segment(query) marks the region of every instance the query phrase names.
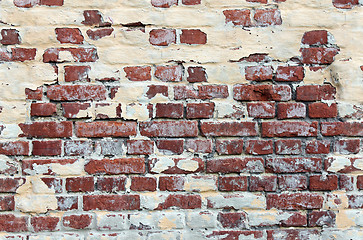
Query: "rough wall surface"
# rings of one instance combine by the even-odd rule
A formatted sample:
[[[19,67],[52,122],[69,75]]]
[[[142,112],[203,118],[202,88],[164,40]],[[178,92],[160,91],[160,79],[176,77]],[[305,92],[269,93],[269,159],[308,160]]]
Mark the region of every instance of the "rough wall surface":
[[[353,0],[92,0],[0,0],[0,239],[32,240],[39,239],[148,239],[363,239],[363,156],[361,139],[363,135],[363,51],[360,43],[363,38],[363,1]]]

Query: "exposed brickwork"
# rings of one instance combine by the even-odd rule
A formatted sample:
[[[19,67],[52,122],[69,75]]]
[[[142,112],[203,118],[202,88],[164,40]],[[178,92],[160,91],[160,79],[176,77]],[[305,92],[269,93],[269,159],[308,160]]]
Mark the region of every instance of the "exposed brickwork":
[[[142,239],[271,239],[362,239],[363,179],[362,139],[363,135],[362,78],[360,8],[362,1],[354,0],[308,1],[264,0],[229,1],[205,0],[130,0],[126,1],[0,0],[0,239],[32,240],[41,239]]]

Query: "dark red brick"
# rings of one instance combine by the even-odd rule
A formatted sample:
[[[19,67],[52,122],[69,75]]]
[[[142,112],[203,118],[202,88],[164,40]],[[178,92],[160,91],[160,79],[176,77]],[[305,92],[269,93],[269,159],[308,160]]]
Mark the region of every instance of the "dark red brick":
[[[328,44],[328,32],[325,30],[312,30],[314,31],[305,32],[302,38],[302,42],[303,44],[312,45],[321,45]]]
[[[110,175],[127,174],[140,174],[145,173],[145,162],[144,158],[122,158],[118,159],[113,159],[93,160],[89,161],[85,166],[85,171],[90,174],[106,174]]]
[[[31,116],[51,116],[56,113],[57,109],[56,105],[52,103],[32,103],[31,106]]]
[[[23,178],[0,178],[0,192],[3,193],[15,193],[17,190],[25,181]]]
[[[296,82],[301,81],[303,80],[305,75],[304,72],[304,68],[301,66],[278,66],[276,73],[276,77],[275,79],[276,81],[287,82]]]
[[[338,189],[338,179],[337,175],[312,175],[314,176],[310,176],[310,184],[309,189],[312,191],[330,191]]]
[[[326,140],[313,140],[306,142],[306,153],[311,154],[328,154],[330,151],[330,142]]]
[[[212,151],[212,144],[211,140],[195,139],[190,139],[186,140],[186,150],[190,152],[203,153],[211,153]]]
[[[213,116],[215,105],[214,103],[188,103],[186,109],[186,117],[189,119],[198,119],[209,118],[213,118]]]
[[[126,73],[126,78],[130,80],[131,81],[150,81],[151,79],[151,67],[147,66],[135,66],[131,67],[125,67],[123,68],[125,73]]]
[[[206,44],[207,42],[207,34],[202,31],[199,29],[181,29],[182,32],[180,36],[180,42],[186,44],[191,44],[189,45],[196,44]]]
[[[0,231],[7,232],[23,232],[28,231],[28,225],[27,227],[28,217],[26,216],[19,216],[12,214],[0,214]]]
[[[154,97],[158,94],[160,94],[166,97],[168,97],[168,86],[160,85],[149,85],[148,87],[148,91],[146,92],[146,96],[150,99]]]
[[[252,191],[262,191],[267,192],[276,191],[277,189],[277,176],[251,176],[249,182],[250,182],[249,186],[249,190]]]
[[[335,100],[336,88],[329,84],[325,84],[323,85],[310,85],[300,86],[296,88],[296,100],[299,101],[311,101],[330,100]]]
[[[160,176],[159,179],[159,190],[162,191],[173,191],[171,192],[179,191],[183,191],[184,187],[185,180],[184,177],[180,176]]]
[[[304,103],[279,103],[277,106],[277,115],[278,119],[286,119],[301,118],[305,118],[306,116],[306,107]]]
[[[363,175],[359,175],[357,178],[357,187],[360,191],[361,190],[363,189]]]
[[[21,43],[21,39],[18,30],[14,29],[2,29],[1,32],[1,38],[0,43],[3,45],[12,45],[19,44]]]
[[[65,187],[68,192],[90,192],[94,191],[94,178],[92,177],[73,177],[71,178],[67,178]]]
[[[335,55],[337,55],[339,51],[337,49],[333,48],[325,48],[314,47],[310,48],[302,48],[300,49],[302,56],[302,63],[307,64],[331,64],[334,60]]]
[[[27,88],[25,89],[26,99],[29,100],[42,100],[43,94],[43,87],[39,87],[35,90],[34,90]]]
[[[234,98],[235,100],[244,101],[287,101],[291,99],[291,90],[290,86],[286,85],[251,85],[242,84],[234,86],[233,90],[234,94]]]
[[[156,209],[157,210],[162,210],[171,208],[186,209],[194,209],[201,208],[202,200],[201,201],[201,196],[197,195],[184,195],[170,194],[172,195],[168,195],[164,202],[160,203]]]
[[[237,155],[242,154],[243,150],[243,140],[241,139],[220,140],[219,140],[220,139],[216,140],[216,151],[221,155]]]
[[[54,156],[61,155],[62,151],[62,141],[60,140],[56,140],[54,141],[33,141],[32,144],[33,146],[32,155],[43,156]]]
[[[44,216],[35,216],[31,218],[31,224],[35,232],[52,231],[60,230],[59,229],[58,224],[60,220],[58,217]]]
[[[98,40],[104,37],[109,36],[113,33],[114,29],[112,28],[101,28],[103,29],[98,29],[94,30],[90,29],[86,31],[87,36],[91,39],[94,40]]]
[[[261,158],[226,158],[224,159],[215,159],[207,160],[206,164],[207,166],[207,170],[206,168],[207,173],[233,173],[250,172],[254,173],[263,172],[264,170],[264,160]]]
[[[56,28],[55,30],[56,36],[57,34],[57,39],[60,43],[64,43],[79,44],[83,43],[84,38],[81,32],[78,28]]]
[[[331,103],[333,104],[329,105],[325,103],[320,103],[320,102],[318,103],[313,103],[309,104],[309,117],[312,118],[333,118],[337,116],[338,112],[337,105],[336,103]]]
[[[60,138],[71,137],[72,135],[72,122],[32,122],[34,123],[18,124],[21,129],[23,133],[18,136],[20,137],[27,137],[48,138]]]
[[[137,126],[136,122],[127,121],[121,122],[111,121],[106,122],[77,122],[75,128],[76,126],[76,135],[79,137],[89,137],[93,138],[98,137],[127,137],[136,135],[136,130]]]
[[[83,12],[84,20],[83,22],[82,20],[82,24],[89,26],[95,25],[102,26],[109,25],[106,23],[104,23],[102,15],[98,10],[86,10]]]
[[[157,182],[156,178],[152,177],[136,176],[132,176],[131,179],[131,184],[130,189],[133,191],[156,191],[157,183]]]
[[[15,209],[15,201],[14,196],[0,196],[0,211],[14,211]],[[1,227],[1,222],[0,225]]]
[[[62,222],[64,227],[68,228],[77,229],[86,229],[91,227],[91,224],[93,219],[92,215],[88,214],[83,214],[81,215],[72,215],[64,216]]]
[[[176,155],[178,155],[183,153],[184,149],[184,140],[169,140],[171,139],[165,140],[165,139],[163,140],[158,140],[156,141],[156,145],[160,152],[166,155],[178,154]]]
[[[179,118],[183,118],[184,112],[184,107],[182,103],[157,103],[156,106],[156,118],[173,118],[177,119]]]
[[[206,69],[202,67],[188,67],[187,71],[188,73],[187,81],[191,83],[203,82],[207,82],[207,76]]]
[[[187,5],[196,5],[201,4],[201,1],[203,0],[182,0],[182,4]]]
[[[100,191],[107,192],[114,192],[125,191],[126,189],[125,185],[126,183],[126,179],[128,179],[124,176],[119,176],[115,177],[99,177],[96,182],[96,189]]]
[[[245,145],[246,147],[246,152],[247,154],[258,155],[263,155],[272,154],[273,152],[273,141],[271,140],[248,140]]]
[[[358,137],[362,137],[363,135],[363,122],[322,122],[321,125],[321,132],[323,136],[339,136]]]
[[[86,195],[84,196],[83,197],[83,208],[85,211],[96,210],[117,211],[128,210],[136,210],[140,209],[140,196],[138,195]]]
[[[334,0],[332,1],[334,6],[335,7],[341,9],[350,9],[354,7],[355,6],[359,5],[359,0]]]
[[[321,195],[314,193],[292,193],[274,194],[272,193],[267,195],[267,209],[275,208],[283,210],[301,210],[318,209],[322,208],[324,199]]]
[[[88,75],[91,68],[90,66],[65,66],[64,69],[65,73],[64,77],[66,82],[82,81],[86,81],[89,82],[90,80],[89,75]]]
[[[220,212],[218,215],[217,219],[221,224],[223,228],[246,228],[247,226],[247,215],[243,212],[236,212],[226,213]]]
[[[336,214],[334,212],[330,211],[313,211],[308,214],[309,216],[309,227],[334,227],[335,225]]]

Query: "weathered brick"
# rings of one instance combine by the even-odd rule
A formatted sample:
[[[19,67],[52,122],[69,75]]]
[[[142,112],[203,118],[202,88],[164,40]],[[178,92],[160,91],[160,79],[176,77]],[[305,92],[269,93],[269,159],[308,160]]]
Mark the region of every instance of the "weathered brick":
[[[246,80],[255,81],[261,81],[272,80],[273,76],[273,68],[270,66],[249,66],[245,67],[245,76]]]
[[[151,0],[151,4],[155,7],[164,8],[169,8],[174,5],[178,5],[178,0]]]
[[[256,9],[254,17],[254,19],[256,22],[257,26],[264,26],[277,25],[281,25],[282,23],[281,14],[279,10],[277,9]]]
[[[186,150],[190,152],[203,153],[211,153],[212,151],[212,144],[211,140],[195,139],[187,139],[185,145]]]
[[[270,193],[272,194],[267,194],[267,209],[275,208],[285,210],[299,210],[318,209],[322,208],[324,199],[321,195],[314,193],[292,193],[274,194]]]
[[[207,166],[207,173],[234,173],[247,172],[256,173],[263,172],[264,170],[264,162],[262,158],[226,158],[224,159],[215,159],[207,160],[206,164]]]
[[[267,172],[278,173],[292,173],[315,172],[321,172],[322,170],[322,159],[320,158],[312,158],[302,157],[286,158],[282,157],[278,158],[274,157],[272,158],[267,158],[266,161],[266,170]]]
[[[65,187],[68,192],[90,192],[94,191],[94,181],[93,177],[75,177],[71,178],[67,178]]]
[[[70,54],[75,62],[94,62],[98,60],[97,49],[95,48],[87,48],[80,47],[76,48],[52,48],[46,49],[43,55],[43,62],[46,63],[52,63],[68,61],[70,60],[68,58],[64,59],[59,58],[67,55]],[[66,54],[61,54],[63,53],[68,53]]]
[[[320,234],[320,231],[317,229],[280,229],[278,230],[267,230],[267,236],[269,240],[291,239],[297,240],[301,240],[305,239],[305,236],[309,236],[309,238],[319,238]],[[283,238],[280,237],[283,236]]]
[[[54,156],[61,155],[62,151],[62,141],[58,140],[54,140],[56,141],[33,141],[32,144],[33,146],[32,155],[45,156]]]
[[[337,175],[312,175],[314,176],[310,176],[309,181],[310,182],[309,189],[312,191],[329,191],[336,190],[338,187],[338,179]]]
[[[310,85],[300,86],[296,88],[296,100],[299,101],[311,101],[330,100],[335,100],[336,88],[329,84],[325,84],[323,85]]]
[[[156,191],[157,183],[156,178],[152,177],[134,176],[132,176],[131,179],[131,184],[130,189],[133,191]]]
[[[335,48],[326,48],[312,47],[310,48],[304,48],[300,49],[302,56],[302,63],[307,64],[331,64],[334,60],[335,55],[337,55],[339,51]]]
[[[154,151],[154,145],[153,141],[147,140],[128,140],[127,143],[127,153],[131,155],[145,155],[152,154]]]
[[[56,28],[55,31],[57,38],[57,40],[61,43],[82,44],[81,43],[83,42],[84,38],[81,32],[78,28]]]
[[[257,124],[254,122],[246,122],[232,121],[230,122],[202,122],[201,125],[201,130],[203,135],[208,137],[212,136],[225,137],[229,137],[236,136],[234,137],[251,136],[256,136],[257,134]]]
[[[339,178],[339,189],[345,190],[346,191],[350,191],[354,190],[354,177],[346,175],[340,175]],[[357,186],[359,190],[359,175],[357,178]]]
[[[262,191],[267,192],[276,191],[277,189],[277,176],[251,176],[249,182],[249,190],[252,191]]]
[[[359,0],[334,0],[333,1],[332,0],[334,7],[342,9],[350,9],[354,7],[355,6],[359,5]]]
[[[198,134],[198,129],[197,122],[195,121],[155,121],[151,122],[140,122],[139,125],[141,135],[149,137],[196,137]]]
[[[182,174],[195,173],[204,171],[204,168],[205,164],[203,160],[199,158],[193,158],[189,159],[185,158],[171,158],[173,159],[162,157],[164,158],[156,158],[150,159],[148,163],[149,167],[149,172],[152,173],[176,174]]]
[[[76,196],[57,196],[57,203],[58,207],[57,210],[60,211],[66,211],[78,209],[78,197]]]
[[[357,187],[360,191],[361,190],[363,189],[363,175],[361,175],[357,177]]]
[[[305,118],[306,116],[306,108],[305,104],[301,103],[279,103],[277,106],[277,115],[278,119],[286,119],[301,118]]]
[[[34,60],[35,58],[37,49],[33,48],[27,48],[29,49],[23,48],[12,48],[11,51],[11,56],[12,54],[11,61],[16,61],[21,62]]]
[[[135,136],[136,134],[136,129],[137,125],[136,122],[130,122],[132,121],[126,122],[119,122],[109,121],[107,122],[77,122],[75,127],[76,129],[76,135],[79,137],[89,137],[93,138],[98,137],[124,137]]]
[[[113,33],[114,29],[112,28],[101,28],[103,29],[98,29],[94,30],[90,29],[86,31],[87,36],[91,39],[94,40],[98,40],[104,37],[109,36]]]
[[[334,227],[336,218],[336,214],[334,212],[330,211],[314,211],[310,213],[309,214],[309,226],[312,227]]]
[[[42,177],[41,179],[48,187],[49,188],[54,190],[56,194],[57,193],[62,193],[63,189],[63,179],[59,178],[49,177]]]
[[[94,160],[90,160],[85,166],[85,171],[90,174],[104,174],[111,175],[126,174],[130,174],[134,173],[136,174],[145,173],[145,162],[144,158],[122,158],[118,159],[112,159]]]
[[[184,189],[185,180],[184,177],[180,176],[160,176],[159,179],[159,190],[162,191],[173,191],[171,192],[178,191],[183,191]]]
[[[182,4],[187,5],[196,5],[201,4],[202,0],[182,0]]]
[[[1,38],[0,43],[3,45],[11,45],[20,44],[21,42],[21,40],[20,35],[18,30],[14,29],[2,29],[1,32]]]
[[[274,118],[275,116],[275,104],[270,102],[260,102],[258,103],[247,103],[247,109],[249,117],[258,118]]]
[[[213,116],[215,105],[214,103],[188,103],[186,107],[186,118],[191,119],[198,119],[209,118],[213,118]]]
[[[152,45],[161,46],[167,46],[171,44],[175,44],[176,42],[176,30],[174,29],[154,29],[150,31],[149,36],[150,34],[149,41]]]
[[[238,85],[234,86],[233,90],[234,96],[233,96],[235,100],[244,101],[287,101],[291,99],[291,88],[287,85],[251,85],[241,84],[243,85]]]
[[[51,116],[56,113],[57,109],[55,104],[53,103],[32,103],[31,106],[31,111],[30,115],[33,116],[43,116],[43,117],[47,116]]]
[[[318,130],[318,122],[295,122],[282,121],[278,122],[263,122],[262,125],[262,136],[265,137],[310,137],[317,136]]]
[[[83,208],[85,211],[96,210],[117,211],[128,210],[136,210],[140,209],[140,196],[138,195],[84,195],[83,198]]]
[[[325,30],[312,30],[314,31],[305,32],[302,38],[302,41],[300,41],[304,44],[311,45],[321,45],[328,44],[328,32]]]
[[[220,212],[218,215],[218,220],[221,224],[223,228],[239,228],[239,229],[248,227],[247,226],[247,215],[243,212],[225,213]]]
[[[192,86],[175,86],[174,89],[174,99],[176,100],[197,99],[203,99],[201,100],[220,98],[226,98],[229,96],[228,87],[227,85],[199,85],[197,90]]]
[[[363,159],[360,157],[337,156],[335,157],[330,157],[325,160],[325,169],[329,172],[348,173],[356,172],[361,170],[358,166],[359,162]]]
[[[98,10],[86,10],[83,12],[84,20],[83,22],[82,20],[82,24],[89,26],[96,25],[101,26],[99,27],[109,25],[108,23],[104,23],[102,15]]]
[[[123,69],[126,74],[126,78],[130,80],[131,81],[150,81],[151,79],[151,67],[147,66],[134,66],[132,67],[124,67]]]
[[[328,154],[330,151],[330,142],[326,140],[314,140],[306,142],[306,153],[311,154]]]
[[[206,69],[202,67],[188,67],[187,71],[188,73],[187,81],[191,83],[203,82],[207,82],[207,76]]]
[[[79,166],[78,168],[79,161],[76,160],[78,159],[24,159],[22,162],[22,167],[23,175],[33,175],[37,174],[52,175],[60,174],[65,174],[56,170],[60,170],[56,167],[59,166],[68,167],[72,170],[72,167],[76,167],[75,171],[71,174],[75,174],[75,172],[79,173]]]
[[[334,152],[337,152],[341,154],[355,154],[359,152],[360,150],[360,139],[343,139],[336,141],[334,145]]]
[[[183,153],[184,149],[184,140],[179,140],[169,139],[165,140],[165,139],[163,140],[158,140],[156,141],[156,145],[160,152],[166,155],[171,155],[176,154],[178,155]]]
[[[282,175],[278,176],[279,189],[283,190],[281,191],[286,191],[291,190],[289,191],[300,190],[306,190],[308,186],[307,176],[303,175],[297,175],[293,174],[295,175]]]
[[[333,118],[337,116],[338,112],[337,105],[336,103],[331,103],[333,104],[329,105],[325,103],[312,103],[310,104],[309,105],[309,117],[312,118]]]
[[[173,118],[177,119],[179,118],[183,118],[184,112],[184,107],[182,103],[157,103],[156,106],[156,118]]]
[[[180,36],[180,41],[181,43],[193,45],[194,44],[206,44],[207,42],[207,34],[202,31],[199,29],[181,29],[182,32]]]
[[[0,154],[11,156],[22,155],[29,155],[29,142],[23,141],[8,141],[4,142],[0,142]]]
[[[126,177],[124,176],[118,176],[116,177],[101,177],[97,178],[96,185],[96,189],[100,191],[107,192],[114,192],[125,191],[126,189],[126,185],[125,187],[126,181]]]
[[[36,216],[31,218],[31,224],[35,232],[52,231],[60,230],[59,229],[58,224],[60,220],[58,217],[44,216]]]
[[[220,176],[218,180],[218,187],[219,191],[247,191],[248,189],[248,178],[245,176],[224,176],[226,177]]]
[[[28,217],[26,216],[19,216],[12,214],[0,214],[0,231],[7,232],[23,232],[28,231],[28,225],[27,227]]]
[[[90,80],[89,76],[89,72],[91,69],[91,67],[89,66],[65,66],[64,69],[65,73],[64,78],[66,82],[82,81],[86,81],[89,82]]]
[[[347,195],[348,199],[348,208],[357,209],[362,209],[363,207],[363,195],[357,195],[353,194],[355,195]]]
[[[69,102],[71,103],[62,103],[63,112],[63,116],[67,118],[86,118],[91,117],[91,113],[89,109],[91,108],[91,104],[89,103],[73,102]]]
[[[0,178],[0,192],[3,193],[15,193],[20,186],[25,182],[23,178]]]
[[[323,136],[342,136],[355,137],[353,136],[359,137],[363,136],[363,122],[322,122],[321,125],[321,132]]]
[[[235,9],[237,10],[224,10],[223,13],[225,16],[225,21],[226,23],[230,23],[230,22],[234,25],[238,26],[249,27],[252,25],[250,16],[251,14],[250,10],[246,9],[239,10]]]
[[[275,150],[276,154],[283,155],[287,155],[292,154],[297,155],[302,153],[302,149],[301,151],[302,145],[301,140],[277,140],[275,143]]]
[[[106,90],[104,86],[100,85],[53,85],[48,87],[47,92],[47,96],[50,100],[59,101],[76,101],[95,100],[93,101],[101,100],[105,100],[106,98]]]
[[[0,196],[0,211],[14,211],[15,209],[15,201],[14,196]]]
[[[277,68],[275,81],[288,82],[294,82],[301,81],[303,80],[305,75],[304,72],[304,68],[301,66],[278,66]]]
[[[22,137],[27,137],[48,138],[60,138],[71,137],[72,135],[72,122],[35,122],[31,123],[19,124],[19,125],[23,133],[18,136]]]
[[[248,154],[257,155],[261,155],[272,154],[273,152],[273,141],[271,140],[248,140],[245,145],[246,147],[246,153]]]
[[[42,100],[43,94],[43,87],[38,87],[38,88],[34,90],[27,88],[25,89],[26,99],[29,100]]]
[[[64,227],[74,229],[85,229],[89,228],[92,222],[93,218],[93,216],[89,214],[83,214],[79,215],[73,215],[63,216],[62,223]]]
[[[197,195],[190,195],[170,194],[172,195],[168,195],[164,202],[160,203],[157,208],[157,210],[170,209],[168,208],[188,209],[194,209],[201,208],[202,201],[201,200],[201,196]]]
[[[243,150],[243,140],[241,139],[222,140],[220,140],[218,139],[216,142],[216,150],[219,154],[224,155],[237,155],[242,154]]]
[[[77,141],[65,141],[64,144],[64,155],[69,156],[90,156],[93,151],[93,146],[92,142],[88,141],[81,141],[75,140]]]

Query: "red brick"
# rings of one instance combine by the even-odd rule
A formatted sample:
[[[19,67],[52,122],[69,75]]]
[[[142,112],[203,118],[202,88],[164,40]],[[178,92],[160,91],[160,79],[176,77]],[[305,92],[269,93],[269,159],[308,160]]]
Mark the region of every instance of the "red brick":
[[[32,103],[31,106],[31,116],[51,116],[56,113],[57,109],[55,104],[51,103]]]
[[[19,216],[12,214],[0,214],[0,231],[7,232],[23,232],[28,231],[28,225],[27,227],[28,217],[24,216]]]
[[[184,149],[184,140],[157,140],[156,143],[157,148],[158,148],[161,153],[167,155],[176,154],[178,155],[183,153]]]
[[[278,230],[267,230],[267,239],[272,240],[279,240],[284,239],[288,240],[292,239],[297,240],[305,240],[307,235],[309,239],[318,239],[320,236],[320,230],[316,229],[280,229]],[[283,238],[280,237],[283,236]]]
[[[64,43],[79,44],[83,43],[84,38],[81,32],[78,28],[56,28],[55,30],[56,36],[57,34],[57,39],[60,43]]]
[[[251,23],[250,10],[246,9],[241,9],[243,10],[224,10],[223,13],[225,16],[225,22],[227,23],[231,22],[233,25],[246,27],[250,27],[251,25]]]
[[[35,216],[31,218],[31,224],[35,232],[50,231],[54,231],[59,230],[58,224],[60,219],[58,217],[44,216]]]
[[[66,211],[78,209],[78,197],[76,196],[57,196],[57,203],[58,207],[57,210],[60,211]]]
[[[5,155],[11,156],[24,155],[29,155],[29,142],[23,141],[11,141],[13,142],[8,141],[6,142],[0,142],[0,154]]]
[[[275,143],[275,150],[276,154],[283,155],[292,154],[297,155],[302,153],[301,149],[302,145],[301,140],[277,140]]]
[[[14,196],[0,196],[0,211],[14,211],[15,209],[15,201]]]
[[[277,115],[278,119],[288,119],[301,118],[305,118],[306,116],[306,107],[304,103],[279,103],[277,106]]]
[[[15,193],[20,186],[25,182],[23,178],[0,178],[0,192],[3,193]]]
[[[149,85],[148,87],[148,91],[146,92],[146,96],[150,99],[154,97],[158,94],[160,94],[166,97],[168,97],[168,86],[160,85]]]
[[[84,196],[83,197],[83,208],[85,211],[96,210],[117,211],[128,210],[136,210],[140,209],[140,196],[138,195],[86,195]]]
[[[242,84],[234,86],[233,90],[234,94],[234,98],[235,100],[244,101],[287,101],[291,99],[291,88],[287,85],[251,85]]]
[[[313,140],[306,142],[306,153],[311,154],[326,154],[330,153],[330,142],[325,140]]]
[[[92,215],[88,214],[84,214],[80,215],[74,215],[64,216],[62,222],[64,227],[68,228],[77,229],[85,229],[90,228],[93,218]]]
[[[90,192],[94,191],[94,181],[93,177],[73,177],[71,178],[67,178],[66,181],[66,190],[69,192]]]
[[[89,161],[85,166],[85,171],[90,174],[106,174],[110,175],[127,174],[132,174],[132,173],[136,174],[145,173],[145,162],[144,158],[122,158],[118,159],[113,159],[93,160]]]
[[[184,70],[182,65],[170,65],[168,66],[157,66],[155,72],[154,76],[158,79],[164,82],[177,82],[182,81],[183,73]]]
[[[201,197],[198,195],[184,195],[170,194],[172,195],[168,195],[164,202],[160,203],[156,209],[158,210],[162,210],[171,208],[186,209],[194,209],[201,208],[202,200],[201,202]]]
[[[321,195],[314,193],[293,193],[273,194],[272,193],[267,195],[267,209],[275,208],[283,210],[301,210],[318,209],[322,208],[324,199]]]
[[[251,176],[250,179],[249,190],[252,191],[262,191],[267,192],[276,191],[277,189],[277,176]]]
[[[311,101],[330,100],[335,100],[336,88],[329,84],[325,84],[323,85],[310,85],[300,86],[296,88],[296,100],[299,101]]]
[[[314,31],[305,32],[302,38],[302,42],[303,44],[314,45],[321,45],[328,44],[328,32],[325,30],[312,30]]]
[[[257,136],[257,124],[254,122],[239,122],[236,121],[232,122],[202,122],[201,125],[201,130],[203,135],[208,137],[212,136],[225,137],[229,137],[236,136],[234,137],[245,136]]]
[[[297,175],[293,174],[295,175],[282,175],[278,176],[279,189],[280,189],[283,191],[306,190],[307,188],[308,183],[307,179],[307,176],[303,175]]]
[[[43,87],[39,87],[35,90],[34,90],[27,88],[25,89],[26,99],[29,100],[42,100],[43,94]]]
[[[147,140],[127,140],[127,153],[131,155],[148,155],[153,153],[154,151],[154,145],[153,141]]]
[[[191,83],[203,82],[207,82],[207,78],[206,69],[202,67],[188,67],[187,71],[188,73],[187,81]]]
[[[220,139],[216,140],[216,151],[221,155],[237,155],[242,154],[243,150],[243,140],[241,139],[220,140],[219,140]]]
[[[292,173],[315,172],[321,172],[322,170],[322,159],[320,158],[295,157],[293,158],[289,157],[285,158],[286,157],[282,157],[278,158],[267,158],[266,161],[266,172],[279,173]]]
[[[309,117],[312,118],[333,118],[337,116],[338,112],[337,105],[336,103],[331,103],[333,104],[329,105],[325,103],[320,103],[320,102],[318,103],[313,103],[309,104]]]
[[[264,170],[264,160],[261,158],[251,158],[245,157],[247,158],[233,158],[217,159],[213,159],[207,160],[206,164],[207,166],[207,170],[206,168],[207,173],[233,173],[250,172],[254,173],[263,172]]]
[[[40,0],[40,4],[39,2],[40,5],[53,6],[63,6],[64,2],[64,0]]]
[[[309,216],[309,227],[334,227],[335,225],[336,214],[334,212],[330,211],[313,211],[308,214]]]
[[[126,73],[126,78],[127,78],[131,81],[150,81],[151,79],[151,67],[147,66],[135,66],[131,67],[125,67],[123,68],[125,73]]]
[[[361,190],[363,189],[363,175],[359,175],[358,177],[357,175],[357,187],[360,191]]]
[[[275,79],[276,81],[287,82],[293,82],[302,81],[304,78],[304,68],[301,66],[278,66],[276,73],[276,77]]]
[[[63,179],[59,178],[49,177],[42,177],[41,179],[48,187],[49,188],[54,190],[56,194],[57,193],[62,193],[63,189]]]
[[[84,19],[86,20],[82,21],[82,24],[89,26],[95,25],[102,26],[102,27],[105,26],[110,25],[109,23],[105,23],[103,20],[101,12],[100,12],[97,10],[85,10],[83,13]]]
[[[265,102],[260,102],[256,103],[247,103],[247,108],[249,116],[249,117],[258,118],[274,118],[275,116],[275,103]]]
[[[195,139],[190,139],[186,140],[186,150],[190,152],[203,153],[211,153],[212,151],[212,144],[211,140]]]
[[[217,219],[221,224],[223,228],[246,228],[247,226],[247,215],[243,212],[236,212],[226,213],[220,212],[218,215]]]
[[[53,85],[48,87],[47,93],[47,97],[51,100],[58,101],[75,101],[96,100],[94,101],[101,100],[105,100],[106,98],[106,90],[104,86],[98,85]]]
[[[228,90],[228,86],[226,85],[206,85],[198,86],[198,90],[197,90],[193,88],[195,87],[187,85],[189,86],[175,86],[174,89],[174,99],[177,100],[196,99],[200,99],[204,100],[218,98],[227,98],[229,95]]]
[[[314,176],[310,176],[310,184],[309,189],[312,191],[329,191],[336,190],[338,187],[338,179],[337,175],[312,175]]]
[[[91,105],[90,103],[71,102],[73,103],[62,103],[63,112],[63,116],[67,118],[83,118],[85,117],[84,115],[80,116],[77,116],[77,115],[81,110],[83,111],[88,109],[92,106]],[[88,115],[88,112],[86,117],[87,117],[91,117],[91,116],[90,112]]]
[[[34,141],[32,142],[33,148],[32,155],[41,156],[54,156],[61,155],[62,151],[62,141],[60,140],[56,140],[54,141]]]
[[[218,186],[218,190],[221,191],[247,191],[248,189],[248,180],[246,176],[228,176],[222,177],[224,176],[219,176],[219,178],[218,182],[219,182]]]
[[[151,0],[151,4],[155,7],[164,8],[169,8],[174,5],[178,5],[178,0]]]
[[[245,67],[245,76],[246,80],[255,81],[261,81],[272,80],[273,76],[273,68],[270,66],[249,66]]]
[[[150,36],[149,41],[152,45],[161,46],[168,46],[171,44],[175,44],[176,42],[176,30],[174,29],[152,29],[149,34]]]
[[[359,152],[360,150],[360,139],[342,139],[335,142],[334,147],[334,152],[337,152],[343,154],[355,154]]]
[[[245,145],[246,145],[246,152],[247,154],[256,155],[261,155],[272,154],[273,152],[273,141],[271,140],[248,140]]]
[[[156,191],[157,183],[156,178],[152,177],[134,176],[132,176],[131,179],[131,184],[130,189],[133,191]]]
[[[189,45],[196,44],[206,44],[207,42],[207,34],[202,31],[199,29],[181,29],[182,32],[180,36],[180,42],[186,44],[191,44]]]
[[[91,69],[91,67],[89,66],[65,66],[64,69],[65,73],[64,77],[66,82],[82,81],[86,81],[89,82],[90,80],[89,76],[88,74]]]
[[[214,103],[188,103],[186,109],[186,117],[189,119],[198,119],[209,118],[213,118],[213,116],[215,105]]]
[[[60,138],[71,137],[72,135],[72,122],[32,122],[34,123],[18,124],[21,129],[23,133],[18,136],[20,137],[27,137],[48,138]]]
[[[66,52],[70,54],[75,62],[94,62],[98,60],[97,49],[95,48],[90,47],[90,48],[79,47],[77,48],[52,48],[46,49],[43,55],[43,62],[45,63],[49,63],[64,62],[65,59],[60,59],[60,52]]]
[[[36,55],[36,49],[34,48],[28,48],[30,49],[22,48],[12,48],[12,56],[11,61],[17,61],[22,62],[27,61],[34,60]]]
[[[359,0],[333,0],[333,3],[334,7],[342,9],[350,9],[354,7],[355,6],[359,5]]]
[[[109,36],[113,33],[114,29],[112,28],[101,28],[103,29],[98,29],[94,30],[90,29],[86,31],[87,36],[92,40],[98,40],[104,37]]]
[[[322,122],[321,125],[321,132],[323,136],[335,136],[362,137],[363,135],[363,122]]]
[[[184,107],[182,103],[157,103],[156,106],[156,118],[173,118],[177,119],[179,118],[183,118],[184,112]]]
[[[281,221],[281,226],[286,227],[298,227],[307,226],[307,217],[305,213],[295,212],[290,212],[288,213],[292,214],[288,219],[284,220]],[[283,212],[282,214],[284,214]]]
[[[247,0],[247,2],[261,3],[266,4],[267,4],[267,0]]]
[[[204,171],[205,164],[203,160],[200,158],[193,158],[189,159],[183,158],[175,158],[169,159],[174,162],[174,163],[173,167],[168,161],[168,168],[160,170],[161,169],[154,169],[154,167],[161,161],[163,161],[163,159],[152,158],[154,159],[150,159],[148,163],[149,167],[149,172],[152,173],[176,174],[184,174],[195,173]],[[182,163],[187,161],[191,163],[196,164],[197,164],[196,168],[192,170],[185,169],[179,167],[179,163]]]
[[[195,121],[154,121],[152,122],[140,122],[139,125],[141,135],[149,137],[196,137],[198,134],[198,123]]]
[[[354,190],[354,177],[346,175],[340,175],[339,178],[339,189],[345,190],[346,191],[350,191]],[[359,175],[357,179],[357,185],[359,189]]]
[[[362,209],[363,207],[363,195],[347,195],[348,199],[348,208],[357,209]]]
[[[125,191],[126,189],[125,185],[126,183],[126,179],[128,179],[124,176],[119,176],[115,177],[99,177],[96,182],[96,189],[100,191],[107,192],[114,192]]]
[[[1,38],[0,43],[3,45],[12,45],[19,44],[21,43],[21,39],[18,30],[14,29],[2,29],[1,32]]]
[[[339,51],[337,49],[333,48],[317,48],[319,47],[313,48],[304,48],[300,49],[302,56],[302,63],[307,64],[331,64],[334,60],[335,55],[337,55]]]
[[[78,141],[65,141],[64,144],[64,155],[69,156],[88,156],[92,154],[93,150],[93,146],[92,142],[88,141],[80,141],[76,140]]]
[[[196,5],[201,4],[201,0],[182,0],[182,4],[187,5]]]
[[[257,26],[262,26],[277,25],[281,25],[282,23],[281,14],[279,10],[277,9],[256,9],[254,17],[254,19],[256,22]]]
[[[136,130],[137,126],[136,122],[127,121],[121,122],[110,121],[106,122],[76,122],[76,135],[79,137],[92,137],[90,138],[99,137],[127,137],[136,135]]]
[[[162,191],[169,191],[173,192],[178,191],[183,191],[184,189],[184,184],[185,182],[184,177],[178,176],[160,176],[159,179],[159,190]]]
[[[282,121],[278,122],[274,121],[276,122],[263,122],[262,125],[262,137],[310,137],[317,136],[318,129],[318,122],[294,122]]]

